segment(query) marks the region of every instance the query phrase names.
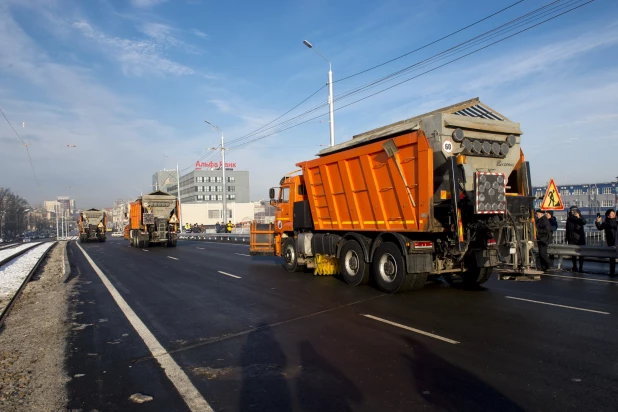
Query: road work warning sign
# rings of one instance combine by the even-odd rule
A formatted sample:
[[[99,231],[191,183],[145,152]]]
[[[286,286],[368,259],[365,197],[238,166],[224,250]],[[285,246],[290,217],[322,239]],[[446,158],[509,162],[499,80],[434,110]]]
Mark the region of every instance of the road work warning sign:
[[[561,199],[555,183],[553,179],[550,180],[545,196],[541,205],[541,210],[564,210],[564,205]]]

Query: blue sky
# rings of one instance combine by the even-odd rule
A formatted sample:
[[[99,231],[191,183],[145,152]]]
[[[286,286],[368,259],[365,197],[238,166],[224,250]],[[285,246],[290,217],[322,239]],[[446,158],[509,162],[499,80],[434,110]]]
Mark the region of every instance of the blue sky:
[[[36,184],[23,146],[3,118],[0,124],[0,187],[11,187],[34,204],[61,194],[75,197],[80,207],[108,206],[117,198],[132,198],[149,189],[153,172],[161,168],[190,167],[218,142],[218,135],[204,123],[205,118],[220,126],[229,141],[248,134],[294,106],[326,83],[327,63],[301,43],[305,38],[333,62],[334,81],[413,50],[517,1],[319,1],[219,2],[203,0],[132,0],[128,1],[4,0],[0,4],[0,106],[29,146],[40,187]],[[618,136],[618,1],[598,0],[571,13],[452,64],[336,112],[335,119],[337,142],[348,140],[354,134],[477,96],[484,102],[522,125],[525,156],[532,162],[533,184],[544,184],[551,176],[560,184],[613,179],[618,173],[615,169]],[[327,115],[227,153],[227,158],[251,173],[252,199],[261,199],[295,163],[312,157],[329,139]],[[482,23],[423,50],[369,72],[335,84],[335,97],[442,51],[550,2],[526,0]],[[291,116],[326,102],[327,92],[324,88]],[[356,99],[345,99],[335,104],[341,106]]]

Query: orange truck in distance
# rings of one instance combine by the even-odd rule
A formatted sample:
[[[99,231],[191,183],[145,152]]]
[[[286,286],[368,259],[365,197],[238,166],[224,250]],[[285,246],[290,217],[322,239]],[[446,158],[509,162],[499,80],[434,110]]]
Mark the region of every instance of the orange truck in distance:
[[[124,233],[125,239],[129,239],[131,247],[146,248],[151,244],[155,243],[174,248],[177,244],[177,233],[179,229],[180,209],[177,198],[165,192],[158,191],[145,195],[141,196],[135,201],[130,203],[130,215],[129,224],[125,228]]]
[[[511,274],[531,274],[531,250],[534,244],[533,200],[529,165],[520,149],[521,126],[482,103],[477,98],[364,133],[350,140],[321,151],[316,159],[297,163],[300,169],[284,176],[277,187],[270,189],[271,204],[276,206],[275,223],[268,225],[252,223],[250,254],[282,256],[288,272],[308,268],[321,275],[342,274],[348,284],[357,285],[367,283],[373,276],[379,288],[387,292],[400,292],[422,288],[430,276],[442,276],[450,283],[477,285],[486,282],[497,267]]]

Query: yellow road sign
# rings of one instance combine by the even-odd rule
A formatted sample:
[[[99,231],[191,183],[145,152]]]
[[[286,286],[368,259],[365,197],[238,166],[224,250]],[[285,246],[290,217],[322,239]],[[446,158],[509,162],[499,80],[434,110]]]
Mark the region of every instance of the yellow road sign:
[[[561,199],[555,183],[553,179],[550,180],[545,196],[541,205],[541,210],[564,210],[564,205]]]

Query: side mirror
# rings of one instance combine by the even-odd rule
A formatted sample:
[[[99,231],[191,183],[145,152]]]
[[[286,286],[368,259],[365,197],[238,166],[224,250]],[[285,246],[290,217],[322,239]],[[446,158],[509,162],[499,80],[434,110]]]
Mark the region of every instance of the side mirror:
[[[269,198],[271,201],[272,202],[275,198],[275,190],[274,188],[270,188],[269,191]]]

